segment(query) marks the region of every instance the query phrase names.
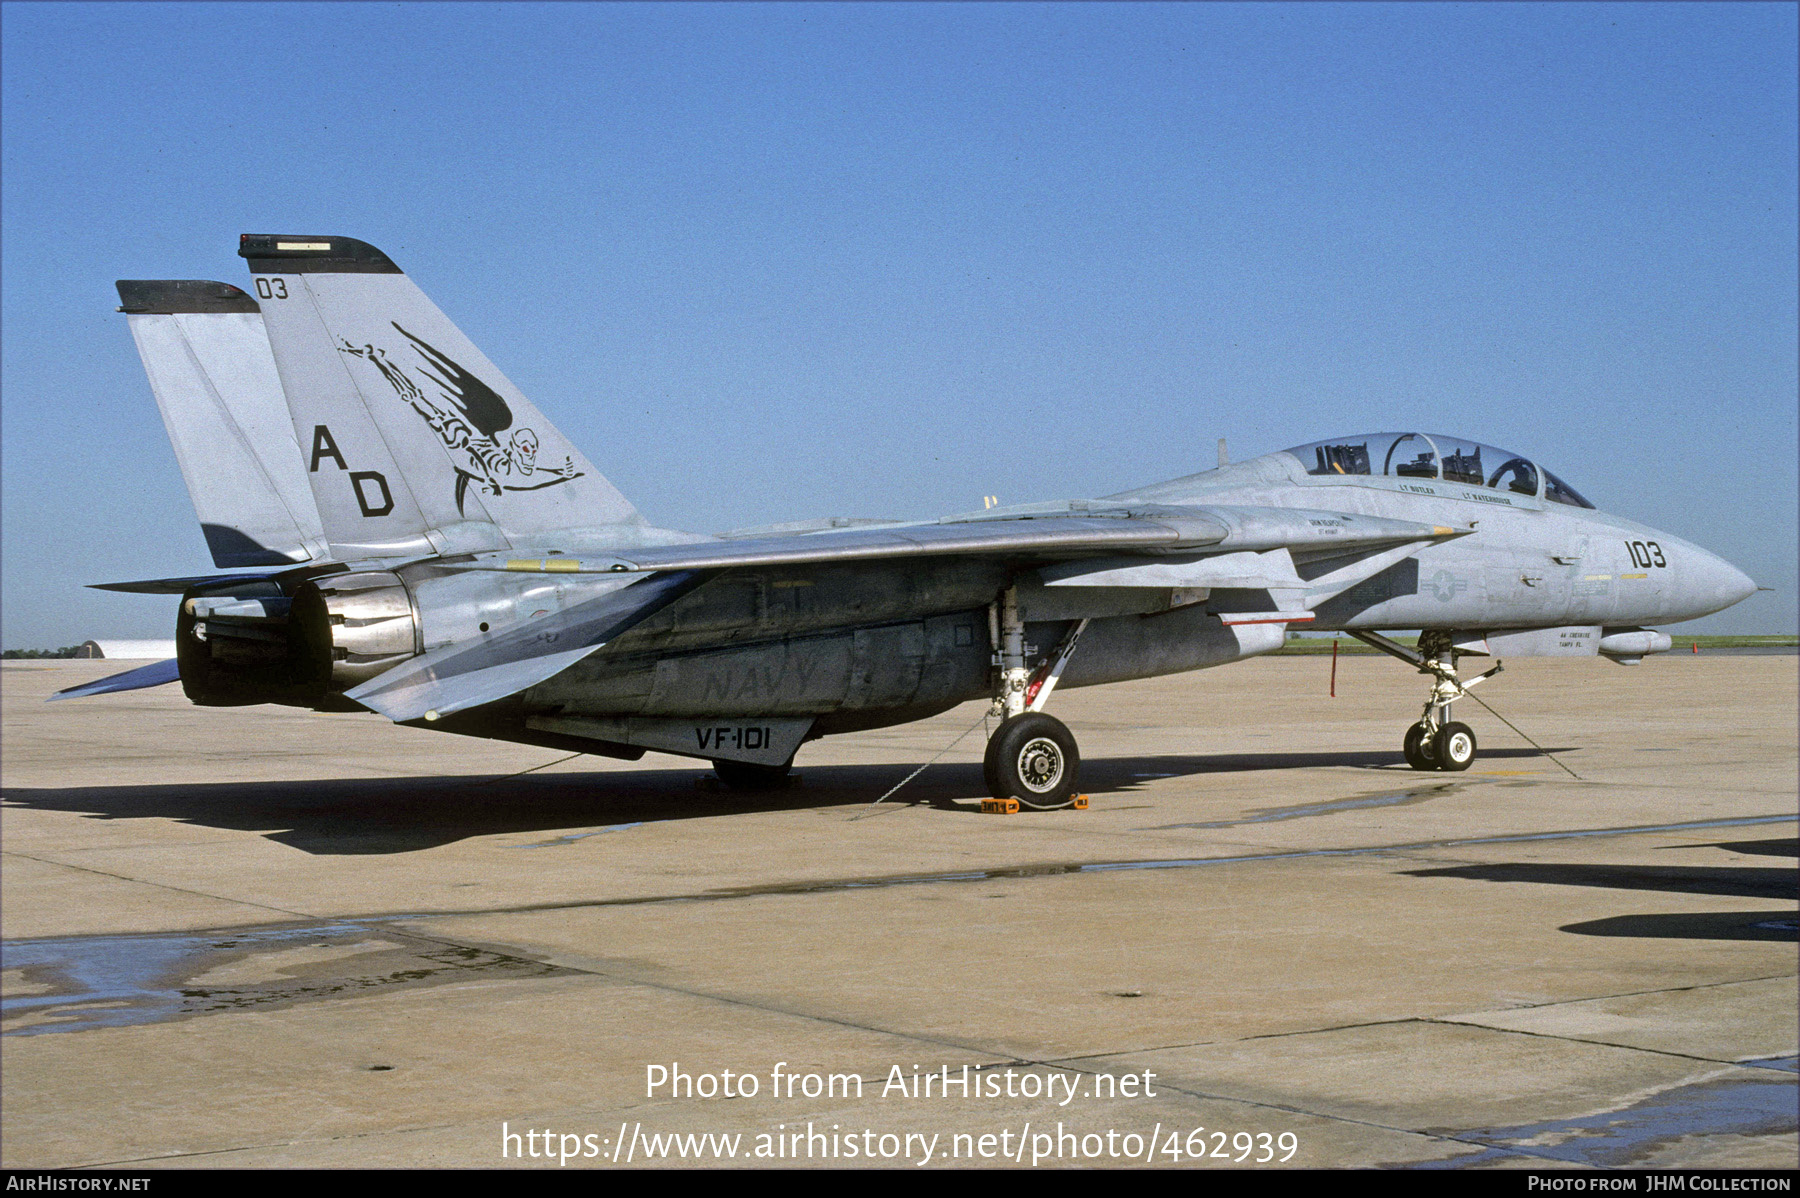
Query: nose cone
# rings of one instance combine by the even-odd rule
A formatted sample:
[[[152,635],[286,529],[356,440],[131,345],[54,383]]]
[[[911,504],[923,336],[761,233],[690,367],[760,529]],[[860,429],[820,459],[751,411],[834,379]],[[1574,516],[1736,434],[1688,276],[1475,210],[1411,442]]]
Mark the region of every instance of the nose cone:
[[[1721,558],[1704,551],[1698,551],[1687,581],[1685,597],[1704,615],[1733,606],[1757,591],[1757,584],[1743,572]]]

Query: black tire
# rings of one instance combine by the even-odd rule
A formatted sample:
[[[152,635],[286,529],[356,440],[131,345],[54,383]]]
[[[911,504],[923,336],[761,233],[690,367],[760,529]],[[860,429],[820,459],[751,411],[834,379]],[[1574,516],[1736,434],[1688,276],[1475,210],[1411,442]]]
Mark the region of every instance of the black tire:
[[[1015,798],[1032,807],[1058,807],[1067,805],[1077,792],[1080,762],[1075,738],[1061,721],[1044,714],[1026,712],[1003,722],[990,739],[984,761],[984,774],[993,798]]]
[[[1413,769],[1423,771],[1434,770],[1438,768],[1435,758],[1431,754],[1425,726],[1415,723],[1408,728],[1403,743],[1403,752],[1407,762]]]
[[[1477,748],[1475,735],[1467,725],[1457,722],[1449,722],[1442,726],[1433,742],[1433,756],[1438,764],[1437,768],[1448,771],[1466,771],[1475,759]]]
[[[711,763],[719,781],[731,790],[751,792],[776,790],[786,785],[792,762],[775,766],[720,760],[715,760]]]

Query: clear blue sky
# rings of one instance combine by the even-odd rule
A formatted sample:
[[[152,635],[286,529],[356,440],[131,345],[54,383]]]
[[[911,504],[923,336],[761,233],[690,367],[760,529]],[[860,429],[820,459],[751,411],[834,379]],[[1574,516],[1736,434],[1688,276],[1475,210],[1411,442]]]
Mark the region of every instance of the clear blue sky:
[[[83,590],[86,582],[210,571],[195,519],[111,286],[114,278],[246,278],[235,240],[241,231],[350,234],[385,249],[654,522],[705,531],[818,515],[929,516],[1004,501],[1101,494],[1210,466],[1221,435],[1239,458],[1345,432],[1410,427],[1459,433],[1533,455],[1607,509],[1701,542],[1775,588],[1695,631],[1794,631],[1796,618],[1796,6],[1788,4],[917,5],[11,4],[0,7],[4,646],[38,648],[100,636],[171,636],[173,602]]]

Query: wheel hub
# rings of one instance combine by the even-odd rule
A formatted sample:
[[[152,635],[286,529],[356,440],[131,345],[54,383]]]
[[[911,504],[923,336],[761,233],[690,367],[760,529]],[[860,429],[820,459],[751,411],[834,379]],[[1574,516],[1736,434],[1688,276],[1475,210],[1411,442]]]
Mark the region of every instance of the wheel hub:
[[[1030,741],[1021,749],[1018,760],[1020,780],[1035,793],[1045,793],[1054,789],[1062,777],[1064,765],[1062,752],[1057,744],[1048,738],[1039,737]]]

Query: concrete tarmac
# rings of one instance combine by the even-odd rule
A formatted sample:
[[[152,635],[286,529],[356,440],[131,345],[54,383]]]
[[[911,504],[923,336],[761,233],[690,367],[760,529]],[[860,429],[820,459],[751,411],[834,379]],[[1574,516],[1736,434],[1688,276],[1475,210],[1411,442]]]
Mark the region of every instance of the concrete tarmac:
[[[1458,704],[1482,748],[1468,773],[1418,773],[1403,765],[1398,744],[1427,687],[1389,659],[1340,659],[1334,700],[1325,658],[1271,658],[1196,674],[1057,694],[1051,707],[1079,737],[1090,811],[980,815],[981,705],[905,727],[816,742],[801,750],[798,786],[758,797],[702,789],[706,764],[674,758],[557,760],[556,753],[283,708],[194,709],[174,687],[45,705],[49,692],[116,671],[116,662],[9,662],[4,669],[0,899],[5,1007],[0,1049],[0,1163],[10,1167],[596,1167],[742,1164],[1246,1167],[1796,1167],[1796,977],[1796,659],[1672,654],[1629,670],[1599,660],[1518,660],[1476,693],[1556,756],[1548,758],[1473,701]],[[970,728],[975,730],[883,806],[871,802]]]

